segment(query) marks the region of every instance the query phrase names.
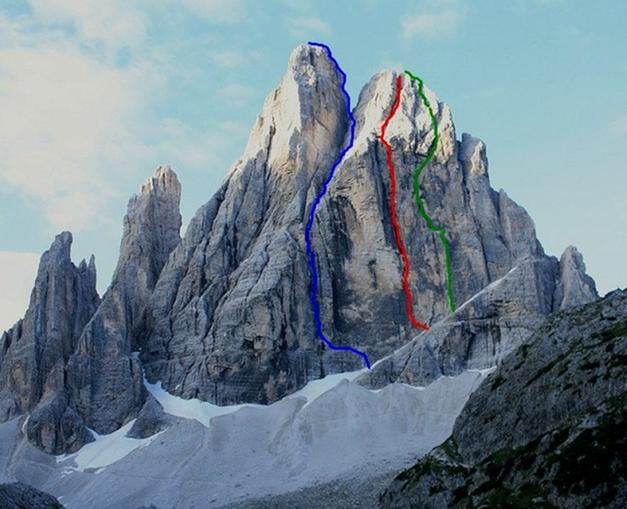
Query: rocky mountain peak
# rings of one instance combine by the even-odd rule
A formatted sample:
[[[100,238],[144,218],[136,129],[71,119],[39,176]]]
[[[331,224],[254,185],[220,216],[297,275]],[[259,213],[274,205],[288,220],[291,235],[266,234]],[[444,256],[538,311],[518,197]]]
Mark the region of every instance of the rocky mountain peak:
[[[483,176],[487,176],[488,170],[488,165],[485,142],[467,133],[462,133],[462,137],[459,151],[461,160],[469,178],[475,178]]]
[[[259,158],[266,161],[267,165],[283,172],[289,177],[294,171],[290,162],[294,161],[301,162],[295,166],[311,178],[314,169],[319,163],[328,161],[327,148],[339,145],[347,133],[348,124],[346,99],[341,90],[342,77],[331,61],[323,48],[307,45],[300,45],[290,55],[287,71],[280,83],[267,97],[261,113],[252,129],[242,161]]]
[[[121,276],[128,277],[127,271],[141,270],[146,280],[145,285],[152,289],[171,251],[180,241],[181,216],[179,211],[181,192],[181,186],[176,174],[169,166],[159,166],[153,175],[140,187],[140,192],[129,200],[120,249],[120,255],[114,277],[114,282]]]
[[[355,151],[364,151],[368,140],[374,141],[378,140],[382,124],[389,114],[397,94],[397,80],[400,76],[402,82],[400,107],[386,130],[387,140],[400,139],[408,141],[408,149],[416,153],[426,154],[433,142],[434,136],[433,124],[428,109],[419,93],[418,81],[412,80],[405,72],[386,70],[376,74],[362,89],[355,112],[358,128]],[[437,119],[440,136],[436,160],[445,161],[450,158],[455,148],[455,133],[450,108],[440,100],[430,88],[424,85],[423,91]]]
[[[153,176],[148,178],[146,182],[141,186],[139,194],[141,196],[153,193],[154,194],[171,194],[175,196],[180,200],[181,190],[181,186],[175,171],[168,165],[160,165],[156,170]]]
[[[442,374],[455,375],[470,367],[487,368],[520,343],[549,314],[564,304],[590,298],[579,257],[570,252],[561,263],[543,252],[529,214],[504,193],[491,189],[485,145],[468,134],[457,140],[450,110],[433,92],[407,75],[388,70],[376,75],[365,85],[355,110],[357,140],[325,187],[331,169],[348,142],[351,126],[343,75],[324,48],[307,45],[295,48],[280,84],[269,94],[251,132],[247,148],[212,199],[197,212],[181,242],[180,185],[173,169],[161,165],[127,204],[117,271],[97,310],[71,340],[70,359],[56,370],[51,394],[61,394],[44,414],[49,427],[31,435],[54,450],[80,446],[87,426],[101,434],[112,432],[137,415],[147,399],[142,375],[176,395],[218,403],[272,402],[327,374],[361,368],[361,357],[329,348],[318,338],[311,299],[312,277],[305,237],[310,211],[317,202],[310,244],[315,253],[321,322],[326,336],[335,344],[364,350],[373,362],[385,357],[389,359],[371,372],[373,385],[394,380],[428,383]],[[379,139],[380,128],[395,100],[397,78],[402,77],[401,104],[387,131],[397,172],[396,209],[411,269],[407,284],[413,292],[409,303],[418,319],[432,327],[428,334],[416,330],[408,320],[403,282],[405,268],[390,220],[391,181],[385,148]],[[436,138],[428,101],[438,124],[439,149],[420,176],[419,208],[412,177]],[[64,436],[59,422],[70,411],[74,425],[72,438]],[[76,269],[90,286],[95,279],[95,269],[86,264]],[[58,252],[69,252],[70,235],[58,238]],[[459,306],[455,314],[449,295],[453,294]],[[2,344],[12,343],[18,329]],[[449,261],[443,247],[445,241],[450,249]]]
[[[65,260],[70,260],[71,247],[73,240],[71,232],[67,231],[63,231],[55,236],[55,238],[49,249],[44,253],[44,257],[67,259]]]
[[[582,255],[575,246],[571,245],[565,249],[560,258],[560,263],[566,267],[567,266],[585,271],[585,266]]]
[[[23,319],[3,335],[3,355],[0,359],[0,420],[5,420],[23,412],[31,412],[35,415],[51,405],[51,401],[64,398],[64,366],[77,345],[78,339],[85,325],[91,318],[99,303],[95,285],[96,281],[95,264],[92,257],[89,266],[84,260],[77,268],[71,261],[72,234],[63,231],[55,239],[49,249],[42,255],[28,308]],[[29,430],[33,435],[46,434],[48,429],[38,428],[38,419],[31,419]],[[47,442],[37,442],[53,451],[57,445]],[[66,415],[68,430],[72,427],[70,417]]]
[[[555,298],[560,304],[560,308],[566,308],[575,305],[595,300],[598,296],[594,280],[586,274],[586,267],[581,253],[573,246],[569,246],[565,250],[560,258],[559,264],[560,270],[560,279],[555,294]]]
[[[96,269],[95,258],[93,254],[89,257],[89,262],[83,258],[77,268],[71,260],[71,250],[73,239],[72,233],[68,231],[64,231],[56,235],[56,236],[49,249],[42,254],[38,268],[38,278],[40,285],[35,284],[35,289],[46,284],[54,284],[58,277],[65,278],[70,274],[79,276],[83,286],[86,288],[96,288]]]
[[[140,348],[147,329],[146,306],[162,269],[172,251],[180,241],[181,217],[179,211],[181,187],[174,170],[162,165],[129,201],[121,244],[120,255],[112,283],[100,302],[95,288],[96,270],[94,256],[75,267],[70,258],[72,235],[68,232],[59,233],[50,247],[42,256],[29,307],[24,318],[2,336],[3,355],[0,359],[0,419],[7,419],[16,414],[31,411],[25,430],[29,440],[49,452],[55,453],[75,450],[92,439],[87,426],[104,433],[115,430],[141,409],[145,398],[141,367],[131,351]]]
[[[350,124],[342,76],[323,47],[299,46],[290,57],[288,69],[277,88],[270,93],[253,128],[246,150],[212,200],[200,209],[160,277],[150,303],[151,326],[142,358],[149,381],[161,381],[167,390],[184,397],[197,397],[221,404],[249,401],[269,402],[325,374],[358,368],[360,359],[342,352],[331,351],[316,337],[310,300],[311,276],[304,239],[308,213],[334,162],[348,142]],[[449,108],[425,85],[421,90],[435,115],[439,133],[438,151],[421,176],[421,196],[434,224],[444,227],[451,252],[452,291],[460,305],[511,272],[497,294],[489,292],[466,308],[446,334],[432,335],[434,343],[443,342],[447,366],[439,365],[437,344],[424,353],[432,357],[423,379],[458,372],[471,364],[489,367],[504,352],[514,347],[545,315],[553,311],[558,262],[544,254],[529,214],[506,195],[490,188],[485,144],[467,134],[458,142]],[[363,89],[354,112],[357,138],[354,148],[346,154],[317,209],[312,235],[319,278],[319,299],[325,334],[337,344],[365,349],[373,362],[416,337],[417,332],[408,324],[402,282],[403,267],[390,222],[390,172],[378,133],[395,100],[397,71],[384,71],[374,76]],[[435,324],[451,314],[447,292],[448,277],[441,239],[418,212],[412,184],[415,169],[423,161],[436,135],[432,118],[417,81],[403,73],[400,107],[386,132],[393,149],[398,177],[397,208],[412,269],[410,279],[415,313],[426,323]],[[451,349],[458,358],[451,362]],[[493,306],[493,297],[503,305]]]
[[[90,257],[88,263],[84,258],[80,263],[78,269],[81,274],[83,275],[83,279],[90,283],[90,285],[96,286],[97,273],[95,261],[95,256],[92,254]]]

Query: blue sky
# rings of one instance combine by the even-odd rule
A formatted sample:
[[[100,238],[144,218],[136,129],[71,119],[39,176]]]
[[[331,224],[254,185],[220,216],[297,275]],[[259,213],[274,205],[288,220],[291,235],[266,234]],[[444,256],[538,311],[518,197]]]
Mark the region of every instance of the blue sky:
[[[252,1],[181,0],[177,1],[0,0],[0,268],[0,329],[10,325],[25,309],[38,257],[56,233],[67,228],[74,233],[74,260],[96,253],[100,290],[106,288],[116,261],[122,219],[128,198],[161,162],[172,165],[182,182],[184,223],[212,195],[246,144],[247,134],[265,98],[283,74],[292,48],[311,39],[328,43],[348,76],[348,87],[355,102],[362,85],[381,68],[410,68],[451,107],[459,135],[467,131],[487,142],[492,186],[504,189],[533,216],[544,249],[557,257],[569,243],[578,246],[602,293],[627,284],[624,254],[627,250],[627,167],[623,149],[627,141],[627,1],[512,0],[336,1]]]

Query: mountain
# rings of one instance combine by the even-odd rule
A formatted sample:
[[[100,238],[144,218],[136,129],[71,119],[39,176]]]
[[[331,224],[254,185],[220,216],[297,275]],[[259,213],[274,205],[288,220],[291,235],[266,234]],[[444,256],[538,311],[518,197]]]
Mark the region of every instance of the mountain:
[[[135,507],[144,503],[181,503],[180,479],[188,479],[192,486],[183,503],[218,506],[356,475],[363,480],[409,466],[449,436],[457,415],[486,374],[525,342],[550,314],[598,299],[580,253],[569,246],[559,260],[544,253],[529,215],[503,192],[490,187],[485,143],[465,133],[458,140],[449,107],[425,87],[424,91],[439,126],[438,149],[421,176],[421,195],[434,222],[445,226],[452,267],[452,290],[459,307],[452,311],[447,294],[448,276],[441,240],[418,212],[412,184],[413,171],[426,157],[435,137],[434,124],[415,84],[401,77],[400,107],[386,130],[398,176],[397,209],[410,264],[414,315],[431,327],[427,332],[411,326],[402,283],[404,268],[390,219],[390,172],[379,132],[395,101],[396,71],[379,72],[364,87],[352,112],[356,120],[354,145],[344,157],[316,211],[312,234],[323,332],[335,343],[365,351],[374,365],[364,369],[362,357],[328,348],[318,337],[310,296],[312,284],[305,234],[311,208],[353,132],[341,73],[323,48],[301,45],[291,54],[286,75],[266,99],[244,151],[213,198],[197,211],[181,239],[180,186],[174,170],[162,165],[130,201],[124,221],[119,260],[111,284],[100,300],[95,290],[95,261],[74,266],[70,256],[71,234],[62,232],[43,256],[26,316],[1,337],[0,361],[0,480],[24,480],[78,507]]]
[[[304,232],[309,209],[333,163],[347,143],[350,130],[340,76],[323,49],[302,45],[291,54],[286,75],[267,99],[244,152],[213,199],[198,211],[180,245],[174,250],[159,279],[151,303],[154,321],[141,357],[149,381],[161,381],[169,392],[184,397],[196,397],[219,404],[274,401],[327,374],[361,368],[360,357],[326,348],[317,336],[309,296],[311,281]],[[454,294],[463,303],[515,269],[514,293],[493,304],[477,300],[455,316],[466,324],[452,333],[462,350],[455,373],[472,364],[479,351],[508,350],[555,309],[596,299],[596,290],[575,250],[568,249],[561,262],[544,254],[529,215],[503,192],[490,189],[484,143],[466,134],[457,142],[450,109],[429,90],[425,93],[435,108],[440,130],[440,146],[421,183],[427,206],[436,223],[446,225],[451,246]],[[382,72],[365,85],[354,112],[357,123],[355,144],[343,161],[317,211],[312,240],[317,256],[322,321],[326,335],[338,344],[358,347],[376,361],[408,342],[420,333],[407,320],[402,283],[403,267],[390,221],[390,182],[384,149],[377,134],[394,101],[395,72]],[[410,176],[426,154],[433,138],[432,123],[413,83],[404,80],[401,107],[387,133],[394,148],[399,176],[398,202],[407,248],[413,262],[414,314],[434,325],[449,315],[444,257],[438,235],[430,230],[416,210]],[[493,364],[495,355],[490,353],[474,364],[483,368]]]
[[[615,291],[599,301],[574,310],[561,312],[549,319],[522,347],[506,358],[472,395],[457,420],[450,438],[411,468],[398,475],[381,498],[383,508],[434,508],[491,507],[563,507],[574,508],[595,507],[618,508],[627,505],[627,465],[624,454],[625,446],[627,372],[625,368],[627,349],[627,291]]]
[[[462,305],[453,313],[437,323],[428,331],[420,335],[397,350],[360,378],[359,382],[370,388],[380,388],[391,382],[396,382],[423,385],[443,376],[456,375],[466,369],[480,369],[492,366],[518,347],[545,319],[552,312],[593,300],[596,295],[594,283],[585,273],[582,258],[577,249],[571,246],[564,252],[558,265],[555,260],[545,256],[527,257],[521,260],[502,277],[492,282]]]

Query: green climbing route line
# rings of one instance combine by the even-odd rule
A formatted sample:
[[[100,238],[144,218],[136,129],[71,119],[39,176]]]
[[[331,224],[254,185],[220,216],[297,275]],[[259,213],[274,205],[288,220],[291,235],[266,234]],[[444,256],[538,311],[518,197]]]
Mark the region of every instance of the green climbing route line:
[[[422,79],[414,75],[410,71],[404,70],[410,79],[418,82],[418,92],[421,99],[428,110],[432,122],[434,133],[434,139],[429,149],[426,157],[419,165],[415,171],[413,176],[414,188],[414,194],[420,213],[426,222],[430,230],[437,232],[443,245],[447,276],[447,288],[448,298],[451,310],[454,312],[457,307],[453,289],[453,275],[449,241],[446,236],[446,230],[441,226],[435,225],[428,213],[424,202],[420,194],[420,176],[425,167],[430,163],[434,156],[438,146],[439,140],[439,133],[437,119],[427,98],[424,93],[424,87]]]

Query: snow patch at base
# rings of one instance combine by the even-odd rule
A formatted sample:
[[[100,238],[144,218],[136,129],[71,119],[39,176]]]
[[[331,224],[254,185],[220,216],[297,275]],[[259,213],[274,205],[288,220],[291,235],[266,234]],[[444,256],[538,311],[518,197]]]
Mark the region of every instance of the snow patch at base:
[[[455,377],[443,377],[426,387],[420,387],[401,384],[392,384],[382,389],[370,390],[351,383],[367,370],[365,368],[356,371],[334,374],[309,382],[306,386],[272,405],[243,404],[223,406],[216,405],[196,399],[186,399],[172,395],[163,388],[161,382],[153,384],[144,382],[147,389],[163,407],[165,412],[178,417],[196,420],[208,429],[214,417],[229,415],[243,409],[254,409],[272,413],[272,408],[287,400],[303,398],[307,401],[294,417],[296,421],[310,421],[312,415],[309,411],[302,413],[305,408],[316,402],[313,423],[322,419],[337,420],[337,408],[333,410],[326,408],[330,401],[334,401],[342,407],[354,404],[359,401],[358,407],[372,405],[376,400],[367,397],[367,394],[377,395],[398,403],[405,400],[417,403],[423,399],[415,400],[410,396],[404,396],[405,391],[425,393],[426,413],[432,413],[443,388],[445,393],[449,391],[448,387],[466,394],[460,398],[464,401],[482,379],[494,369],[468,370],[467,374]],[[78,452],[57,457],[57,463],[64,467],[62,474],[67,475],[74,471],[83,471],[90,470],[97,475],[108,466],[124,458],[136,450],[148,446],[161,432],[144,439],[129,438],[126,435],[136,421],[134,419],[115,432],[105,435],[101,435],[91,430],[95,440],[81,448]],[[386,412],[382,413],[382,409],[372,407],[369,426],[373,426]],[[301,438],[294,441],[292,436],[292,446],[297,449],[302,446]],[[472,377],[471,372],[478,373],[478,378]],[[358,422],[363,422],[365,416],[362,415]],[[431,393],[438,394],[434,399]]]
[[[250,404],[242,404],[221,406],[213,404],[197,399],[185,399],[171,394],[163,388],[161,382],[152,384],[144,380],[144,384],[147,389],[157,401],[161,404],[165,412],[174,416],[196,420],[205,426],[209,428],[211,419],[215,417],[232,413],[243,408],[265,407],[264,405]]]
[[[314,380],[309,382],[301,389],[285,397],[288,398],[293,398],[304,397],[307,401],[306,406],[326,392],[332,389],[345,380],[349,382],[352,381],[362,374],[368,371],[368,368],[363,368],[356,371],[339,373],[328,375],[320,379]]]
[[[131,439],[125,436],[132,423],[109,435],[94,435],[96,441],[83,447],[78,453],[60,459],[55,475],[62,488],[56,494],[65,496],[67,508],[135,507],[152,504],[165,507],[179,507],[181,478],[186,484],[186,507],[210,507],[209,501],[219,501],[222,505],[262,495],[279,494],[342,478],[362,478],[407,467],[450,436],[454,423],[470,395],[485,378],[488,371],[476,369],[452,377],[444,376],[422,388],[393,382],[380,390],[370,390],[355,381],[361,371],[331,375],[312,382],[299,391],[270,405],[233,405],[225,407],[169,395],[159,383],[146,385],[167,411],[186,418],[176,420],[159,438]]]
[[[208,428],[212,419],[215,417],[229,414],[244,408],[270,408],[266,405],[252,404],[241,404],[221,406],[197,399],[185,399],[171,394],[163,388],[161,382],[152,384],[144,380],[145,387],[162,406],[165,412],[174,416],[196,420]],[[326,392],[332,389],[345,380],[350,382],[368,370],[364,368],[356,371],[328,375],[323,378],[311,381],[301,389],[285,397],[284,399],[303,398],[307,400],[306,406]]]
[[[57,456],[57,463],[63,463],[70,460],[74,462],[75,466],[65,465],[67,470],[63,470],[66,474],[76,470],[82,472],[88,469],[97,469],[94,473],[99,473],[103,468],[112,464],[118,461],[137,449],[144,447],[150,444],[160,433],[144,439],[129,438],[126,435],[133,425],[136,420],[133,420],[111,434],[101,435],[92,430],[90,430],[95,440],[85,445],[76,453],[68,454]]]

